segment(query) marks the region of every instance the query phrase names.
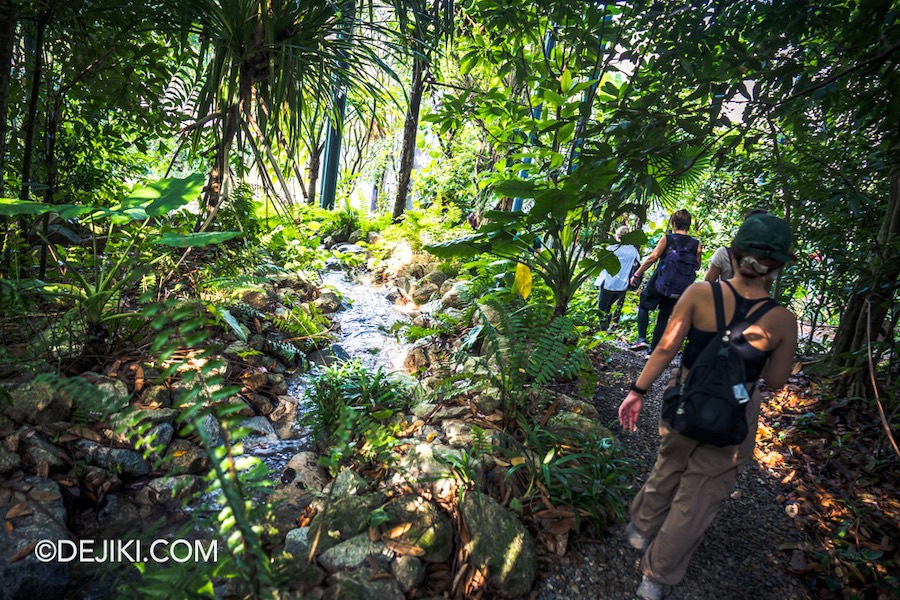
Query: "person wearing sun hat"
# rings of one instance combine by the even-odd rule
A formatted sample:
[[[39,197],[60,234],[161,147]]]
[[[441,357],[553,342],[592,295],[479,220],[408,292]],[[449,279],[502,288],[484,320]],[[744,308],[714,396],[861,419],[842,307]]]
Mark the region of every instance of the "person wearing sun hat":
[[[797,318],[769,297],[765,282],[766,275],[792,261],[790,228],[784,220],[767,213],[748,216],[730,244],[734,278],[721,282],[702,282],[691,285],[680,298],[659,343],[619,408],[619,421],[625,432],[636,430],[644,398],[652,384],[666,369],[686,339],[681,372],[673,371],[668,384],[673,387],[682,381],[702,350],[717,334],[712,286],[721,286],[727,327],[737,335],[732,340],[744,360],[749,387],[761,377],[770,388],[776,389],[784,385],[790,373],[797,344]],[[646,600],[661,599],[665,586],[677,584],[684,576],[690,559],[717,513],[720,503],[731,494],[739,472],[752,457],[762,394],[755,384],[746,409],[749,434],[741,444],[721,447],[704,444],[675,432],[663,418],[657,419],[661,440],[656,462],[646,482],[630,505],[630,520],[625,530],[627,542],[644,553],[641,562],[642,580],[636,595]],[[764,307],[769,309],[750,325],[744,322]]]

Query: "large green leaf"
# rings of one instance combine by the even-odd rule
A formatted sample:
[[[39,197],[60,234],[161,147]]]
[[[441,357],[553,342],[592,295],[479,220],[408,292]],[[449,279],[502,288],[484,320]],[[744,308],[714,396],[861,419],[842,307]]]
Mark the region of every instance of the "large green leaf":
[[[199,197],[205,182],[205,177],[201,174],[194,174],[184,178],[163,178],[136,190],[124,200],[123,206],[130,208],[141,206],[149,217],[159,217],[179,208]]]
[[[171,233],[166,233],[153,240],[153,244],[182,248],[200,247],[218,244],[236,238],[242,234],[238,231],[226,231],[224,232],[208,232],[184,234]]]
[[[0,216],[35,216],[53,212],[59,213],[62,219],[74,218],[94,209],[89,207],[70,205],[50,205],[42,202],[26,201],[9,198],[0,198]]]
[[[526,198],[532,198],[537,190],[535,182],[526,180],[511,179],[498,182],[494,187],[495,193],[502,196]]]

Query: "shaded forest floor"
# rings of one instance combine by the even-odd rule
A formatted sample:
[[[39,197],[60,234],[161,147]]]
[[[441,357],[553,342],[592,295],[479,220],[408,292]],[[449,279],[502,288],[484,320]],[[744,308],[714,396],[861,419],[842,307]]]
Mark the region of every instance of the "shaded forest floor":
[[[896,486],[899,464],[888,447],[876,412],[862,415],[847,407],[847,402],[829,397],[822,379],[807,375],[800,362],[786,387],[768,397],[763,406],[754,461],[740,476],[733,495],[724,504],[693,559],[685,580],[667,592],[666,598],[896,598],[899,572],[897,554],[900,498]],[[578,540],[565,558],[543,554],[536,598],[629,598],[640,581],[640,554],[625,543],[621,524],[603,540]],[[652,466],[658,444],[656,421],[663,386],[659,382],[649,396],[636,433],[628,435],[619,433],[616,408],[645,362],[644,358],[619,346],[593,358],[602,380],[593,401],[604,423],[618,434],[629,458],[635,461],[634,492],[643,483]]]

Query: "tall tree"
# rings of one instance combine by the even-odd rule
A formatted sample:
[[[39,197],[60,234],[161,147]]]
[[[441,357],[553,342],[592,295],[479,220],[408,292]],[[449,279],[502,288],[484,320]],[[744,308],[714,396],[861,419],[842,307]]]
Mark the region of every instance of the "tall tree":
[[[16,37],[15,33],[18,19],[18,3],[11,0],[0,0],[0,197],[4,196],[5,184],[5,172],[8,125],[9,121],[7,112],[10,88],[13,49]]]
[[[409,25],[409,46],[412,59],[411,72],[411,82],[402,135],[397,194],[394,204],[392,214],[394,221],[398,220],[406,208],[414,162],[421,104],[425,86],[426,75],[442,39],[452,34],[453,20],[453,10],[452,1],[447,7],[439,0],[415,0],[411,7],[411,19]]]

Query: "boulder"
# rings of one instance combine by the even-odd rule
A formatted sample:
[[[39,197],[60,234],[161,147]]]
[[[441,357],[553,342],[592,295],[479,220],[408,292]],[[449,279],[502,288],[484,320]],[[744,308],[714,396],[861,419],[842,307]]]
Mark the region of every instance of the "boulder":
[[[303,527],[290,530],[285,536],[284,551],[292,555],[296,558],[305,560],[308,557],[311,545],[309,538],[309,527]]]
[[[580,414],[567,411],[560,411],[549,419],[546,426],[548,430],[565,435],[566,432],[576,432],[576,435],[592,435],[602,439],[605,438],[616,439],[609,429],[597,422]]]
[[[167,407],[171,406],[172,398],[169,388],[162,385],[147,387],[141,397],[141,404],[150,407]]]
[[[297,518],[304,513],[314,499],[312,494],[299,486],[293,485],[284,485],[279,487],[265,499],[269,505],[272,517],[271,526],[263,530],[266,544],[273,544],[279,542],[272,535],[283,535],[284,531],[289,531],[297,526]]]
[[[362,237],[362,230],[355,230],[351,232],[348,238],[348,242],[351,244],[356,244]]]
[[[361,566],[370,559],[379,560],[387,564],[390,559],[389,552],[384,543],[370,541],[368,534],[363,533],[330,548],[318,556],[318,563],[330,572],[343,569],[353,569]]]
[[[314,305],[323,313],[333,313],[341,310],[342,304],[340,299],[337,294],[331,291],[322,291],[314,302]]]
[[[286,378],[283,374],[273,373],[267,373],[267,383],[269,392],[276,396],[284,395],[288,393],[288,386]]]
[[[492,325],[496,327],[500,322],[500,316],[497,310],[487,304],[482,303],[478,303],[477,308],[472,315],[472,324],[476,326],[483,324],[483,318],[487,320]]]
[[[388,482],[391,487],[398,487],[405,484],[420,488],[424,488],[432,492],[445,489],[455,484],[455,480],[450,473],[449,468],[435,456],[435,450],[443,448],[433,443],[424,442],[412,447],[394,466],[394,473]],[[443,497],[443,493],[438,495]]]
[[[384,496],[378,492],[372,494],[349,496],[340,498],[334,497],[315,502],[318,511],[309,524],[310,530],[310,539],[314,540],[318,535],[319,541],[315,552],[319,554],[343,541],[360,533],[368,526],[369,513],[384,502]]]
[[[403,294],[398,286],[393,286],[386,289],[383,293],[385,299],[392,303],[396,303],[403,298]]]
[[[309,451],[304,451],[296,454],[289,460],[282,473],[281,478],[282,483],[295,485],[307,490],[320,491],[328,484],[328,476],[324,469],[318,465],[316,453]]]
[[[202,449],[187,440],[181,439],[176,439],[169,446],[164,458],[165,463],[168,467],[169,472],[173,474],[199,474],[204,472],[207,468],[209,459],[207,453]]]
[[[126,537],[128,533],[141,528],[144,522],[154,512],[152,507],[138,504],[118,494],[109,494],[105,496],[106,500],[105,506],[98,512],[97,517],[98,522],[105,534],[111,537]]]
[[[425,282],[415,286],[411,294],[411,297],[414,303],[421,305],[427,303],[439,290],[439,286],[433,283]]]
[[[468,422],[459,420],[447,420],[442,423],[442,428],[446,437],[448,442],[451,446],[469,448],[477,444],[497,444],[498,438],[497,432],[493,430],[484,430],[481,438],[475,434],[472,424]]]
[[[429,273],[419,280],[418,284],[431,283],[436,285],[439,292],[441,286],[451,277],[446,273],[439,270],[434,270]]]
[[[385,577],[382,573],[371,568],[364,567],[350,571],[339,571],[330,576],[322,600],[357,600],[361,599],[372,600],[397,600],[405,597],[397,582],[389,576]]]
[[[136,500],[140,503],[144,503],[152,505],[164,505],[178,507],[185,505],[202,487],[203,479],[195,475],[177,475],[157,478],[152,480],[138,492]]]
[[[438,410],[431,418],[431,422],[436,423],[447,420],[454,419],[459,419],[467,415],[471,414],[471,410],[465,406],[451,406]]]
[[[10,390],[11,403],[3,405],[2,409],[5,415],[17,422],[35,425],[45,425],[59,421],[67,420],[72,412],[73,403],[71,397],[56,393],[48,384],[30,382],[18,386]]]
[[[369,485],[367,481],[351,469],[345,466],[332,483],[328,492],[331,496],[340,498],[350,496],[362,494],[366,490]]]
[[[535,544],[533,539],[520,521],[511,513],[489,496],[476,493],[468,493],[461,504],[461,513],[471,538],[467,548],[470,562],[478,568],[487,570],[489,577],[488,582],[500,598],[518,598],[526,596],[532,587],[535,576],[536,562]]]
[[[421,585],[424,581],[426,572],[425,565],[418,558],[407,555],[402,555],[395,558],[391,563],[391,572],[403,591],[407,593]]]
[[[31,465],[35,466],[42,462],[46,462],[50,469],[61,469],[66,467],[72,462],[71,459],[64,450],[46,440],[38,434],[23,438],[25,455]]]
[[[274,411],[274,405],[269,398],[261,394],[253,392],[247,392],[243,394],[243,396],[252,408],[255,414],[267,416]]]
[[[0,504],[0,514],[7,515],[7,527],[0,528],[0,579],[3,598],[51,598],[64,597],[69,581],[69,563],[56,560],[54,546],[43,543],[41,549],[26,551],[29,544],[41,540],[56,542],[70,539],[66,527],[66,512],[58,485],[52,480],[28,476],[19,481],[12,481],[7,484],[12,493],[6,496],[5,504]],[[37,559],[37,552],[49,559],[46,563]],[[19,560],[11,561],[21,551],[25,555]]]
[[[464,307],[465,303],[465,298],[469,288],[467,282],[455,282],[445,291],[441,290],[441,305],[446,309],[460,309]]]
[[[294,435],[293,426],[297,422],[298,402],[297,398],[290,396],[279,396],[277,400],[277,404],[271,413],[266,417],[273,423],[277,436],[281,439],[288,439]]]
[[[501,406],[502,402],[502,393],[499,388],[491,386],[481,390],[475,398],[474,403],[478,411],[483,414],[491,414]]]
[[[0,475],[8,473],[19,467],[21,463],[21,459],[18,453],[9,450],[1,444],[0,447]]]
[[[449,278],[443,282],[440,286],[439,295],[442,296],[452,289],[454,284],[458,282],[454,278]]]
[[[443,562],[448,560],[453,550],[454,531],[451,520],[434,504],[417,495],[405,495],[393,499],[385,505],[384,509],[391,517],[388,530],[391,541],[407,546],[419,548],[422,552],[422,559],[427,562]]]
[[[366,237],[366,242],[371,245],[377,244],[383,242],[384,238],[379,232],[369,231]]]
[[[149,429],[142,437],[141,442],[137,447],[142,448],[147,447],[151,452],[151,456],[158,457],[163,455],[174,437],[174,427],[168,423],[161,423]]]
[[[134,477],[144,475],[150,472],[150,466],[148,461],[139,453],[133,450],[118,448],[98,448],[92,457],[95,464],[101,467],[108,469],[114,473]]]
[[[253,417],[242,422],[241,425],[249,429],[251,435],[254,435],[268,437],[277,437],[275,430],[271,422],[266,417],[259,416]]]
[[[407,354],[404,360],[404,365],[408,372],[420,372],[424,370],[439,358],[440,352],[435,346],[437,340],[432,336],[427,336],[418,340],[409,347]]]
[[[552,396],[559,402],[558,407],[563,410],[573,413],[581,415],[591,420],[596,421],[600,418],[597,410],[592,404],[569,396],[561,393],[557,393]]]
[[[200,440],[208,440],[209,447],[217,446],[219,444],[221,431],[221,426],[218,420],[211,413],[205,413],[200,419],[200,426],[203,436]]]

